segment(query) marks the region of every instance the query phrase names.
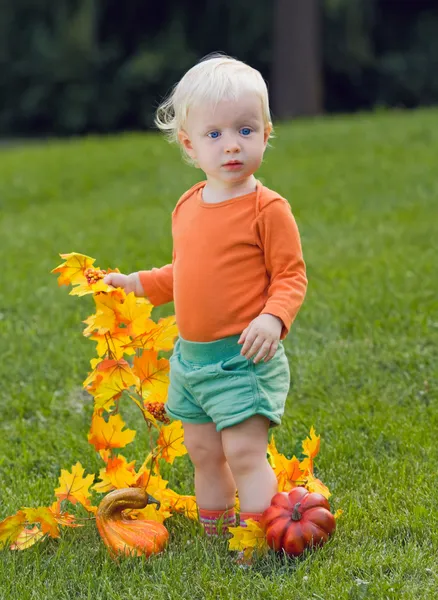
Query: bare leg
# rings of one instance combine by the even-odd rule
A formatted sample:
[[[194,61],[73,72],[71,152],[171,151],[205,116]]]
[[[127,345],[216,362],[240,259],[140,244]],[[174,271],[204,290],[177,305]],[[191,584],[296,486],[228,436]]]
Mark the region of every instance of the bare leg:
[[[278,485],[275,474],[268,462],[266,456],[267,451],[269,420],[261,415],[256,415],[240,423],[222,430],[222,446],[238,488],[241,512],[248,512],[261,513],[268,507],[273,496],[277,493]]]
[[[213,510],[220,510],[233,507],[235,503],[236,484],[223,451],[221,436],[213,423],[194,424],[183,422],[184,441],[195,470],[195,493],[198,506],[204,509]]]

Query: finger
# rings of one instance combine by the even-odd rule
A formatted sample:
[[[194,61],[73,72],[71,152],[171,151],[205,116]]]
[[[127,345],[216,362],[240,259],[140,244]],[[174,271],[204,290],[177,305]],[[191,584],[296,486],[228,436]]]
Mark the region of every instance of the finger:
[[[262,345],[258,353],[254,359],[254,363],[256,364],[261,361],[263,357],[265,357],[268,353],[271,347],[272,343],[269,339],[262,344]]]
[[[253,343],[246,355],[248,359],[252,358],[260,349],[262,345],[264,342],[264,338],[262,338],[258,336]]]
[[[246,328],[242,333],[238,341],[239,344],[244,342],[246,338]]]
[[[247,336],[246,337],[245,342],[242,348],[241,353],[245,355],[246,355],[249,350],[252,346],[258,334],[252,333],[249,331]]]
[[[264,362],[267,362],[273,358],[276,352],[278,347],[278,343],[274,342],[273,342],[271,346],[270,350],[267,356],[265,357]]]

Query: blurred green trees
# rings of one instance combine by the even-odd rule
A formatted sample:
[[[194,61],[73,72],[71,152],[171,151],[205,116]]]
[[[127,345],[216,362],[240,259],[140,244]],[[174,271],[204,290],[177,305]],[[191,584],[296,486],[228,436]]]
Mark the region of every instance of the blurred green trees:
[[[55,133],[59,135],[150,127],[157,104],[187,68],[204,55],[217,50],[233,55],[260,69],[267,81],[271,80],[274,30],[273,3],[246,0],[218,2],[214,0],[169,0],[160,4],[144,0],[127,0],[123,3],[115,0],[16,0],[0,4],[0,135]],[[381,105],[413,106],[436,103],[438,99],[438,14],[435,0],[324,0],[323,15],[324,107],[330,111],[349,111]]]

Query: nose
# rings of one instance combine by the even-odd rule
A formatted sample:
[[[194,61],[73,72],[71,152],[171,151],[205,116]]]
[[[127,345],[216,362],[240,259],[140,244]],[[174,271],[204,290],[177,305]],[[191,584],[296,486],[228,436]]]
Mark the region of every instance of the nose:
[[[225,152],[228,154],[232,154],[240,152],[240,145],[235,137],[236,136],[231,135],[227,137],[225,144]]]

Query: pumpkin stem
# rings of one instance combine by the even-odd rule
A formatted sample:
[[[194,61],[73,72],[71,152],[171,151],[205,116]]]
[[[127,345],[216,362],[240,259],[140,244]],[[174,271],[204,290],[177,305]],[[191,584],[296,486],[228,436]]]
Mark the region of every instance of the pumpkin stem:
[[[148,504],[157,504],[157,508],[159,511],[161,504],[161,502],[157,500],[150,495],[148,493]]]
[[[297,502],[299,503],[296,503],[293,509],[292,516],[292,520],[297,521],[299,521],[300,520],[302,516],[299,511],[298,508],[300,507],[301,503],[302,502]]]

